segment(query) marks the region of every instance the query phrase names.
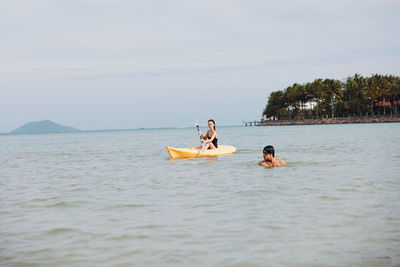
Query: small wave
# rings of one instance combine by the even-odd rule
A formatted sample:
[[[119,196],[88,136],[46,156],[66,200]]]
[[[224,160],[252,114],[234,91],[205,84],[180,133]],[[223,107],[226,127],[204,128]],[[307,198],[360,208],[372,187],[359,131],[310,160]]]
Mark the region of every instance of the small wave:
[[[149,224],[151,225],[148,225],[138,226],[134,228],[141,229],[153,229],[162,227],[163,226],[159,225]]]
[[[262,225],[258,227],[265,229],[278,230],[287,229],[284,227],[277,226],[271,225]]]
[[[110,206],[104,209],[107,210],[124,209],[128,209],[137,208],[146,207],[146,205],[144,204],[119,204],[111,206]]]
[[[56,199],[56,197],[51,197],[53,198],[35,198],[30,201],[32,202],[42,202],[51,201]]]
[[[350,192],[355,193],[353,192],[358,192],[358,190],[354,188],[343,188],[339,189],[339,191],[344,192]],[[350,184],[349,186],[351,186]]]
[[[124,235],[114,236],[107,238],[107,240],[118,241],[130,240],[135,239],[146,239],[150,238],[150,236],[142,234],[134,235],[122,234]]]
[[[86,191],[90,190],[88,188],[80,187],[79,188],[75,188],[71,190],[71,191],[75,192]]]
[[[55,203],[47,205],[46,207],[56,208],[61,207],[75,207],[80,206],[80,205],[89,203],[89,201],[76,201],[70,202],[60,201]]]
[[[244,191],[240,190],[240,191],[235,192],[235,194],[249,196],[254,196],[260,194],[272,193],[272,190],[250,190]]]
[[[52,229],[46,232],[46,234],[51,235],[63,234],[66,233],[75,232],[79,231],[77,229],[69,228],[55,228],[53,229]]]
[[[259,150],[256,150],[252,149],[254,150],[248,149],[237,149],[236,153],[248,154],[253,153],[259,153]]]
[[[30,255],[41,255],[52,252],[53,250],[50,248],[42,248],[38,249],[34,249],[30,251],[25,252]]]
[[[336,197],[326,196],[320,196],[319,199],[324,200],[332,200],[336,201],[343,200],[343,198]]]

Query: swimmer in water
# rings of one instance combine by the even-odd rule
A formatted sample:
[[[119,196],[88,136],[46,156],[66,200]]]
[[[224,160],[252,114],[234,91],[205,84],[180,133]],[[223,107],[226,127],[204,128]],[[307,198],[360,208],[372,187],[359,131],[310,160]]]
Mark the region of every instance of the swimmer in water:
[[[278,167],[281,166],[285,166],[287,165],[285,161],[279,158],[275,158],[274,149],[274,147],[270,145],[266,146],[265,146],[263,150],[263,154],[264,160],[259,163],[260,166],[264,166],[268,168]]]

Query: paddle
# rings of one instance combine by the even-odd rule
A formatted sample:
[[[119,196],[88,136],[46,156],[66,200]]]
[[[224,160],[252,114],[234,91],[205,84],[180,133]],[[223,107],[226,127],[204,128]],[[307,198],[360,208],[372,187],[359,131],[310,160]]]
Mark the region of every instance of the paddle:
[[[205,149],[205,143],[201,136],[201,135],[198,123],[196,123],[196,127],[198,132],[199,138],[200,136],[200,140],[202,147],[202,151],[206,150]]]
[[[202,141],[202,139],[199,127],[198,123],[196,123],[196,126],[198,133],[199,136],[201,141]]]

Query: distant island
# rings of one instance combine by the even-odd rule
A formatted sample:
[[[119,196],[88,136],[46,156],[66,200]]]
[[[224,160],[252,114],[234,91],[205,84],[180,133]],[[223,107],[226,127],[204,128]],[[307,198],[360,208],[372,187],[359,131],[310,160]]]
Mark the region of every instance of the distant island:
[[[81,130],[68,126],[64,126],[53,122],[49,120],[42,120],[44,121],[40,121],[27,123],[20,127],[10,132],[10,134],[27,134],[46,133],[57,133],[76,132]]]

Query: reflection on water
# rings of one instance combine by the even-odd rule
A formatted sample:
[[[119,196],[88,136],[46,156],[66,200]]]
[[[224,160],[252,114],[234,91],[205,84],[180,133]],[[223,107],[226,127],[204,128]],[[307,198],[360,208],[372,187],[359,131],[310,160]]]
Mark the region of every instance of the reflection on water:
[[[236,154],[218,157],[176,160],[170,161],[165,146],[188,147],[198,145],[197,129],[170,129],[96,132],[42,135],[0,136],[0,262],[4,265],[26,266],[61,265],[90,265],[162,266],[169,265],[266,266],[311,266],[398,266],[400,262],[400,149],[399,135],[400,124],[378,124],[270,127],[219,127],[220,143],[238,147]],[[281,157],[289,164],[285,167],[266,169],[257,165],[262,159],[262,148],[268,144],[274,145],[277,157]]]
[[[215,162],[219,159],[218,158],[217,156],[212,156],[214,157],[209,157],[205,158],[206,162]]]

